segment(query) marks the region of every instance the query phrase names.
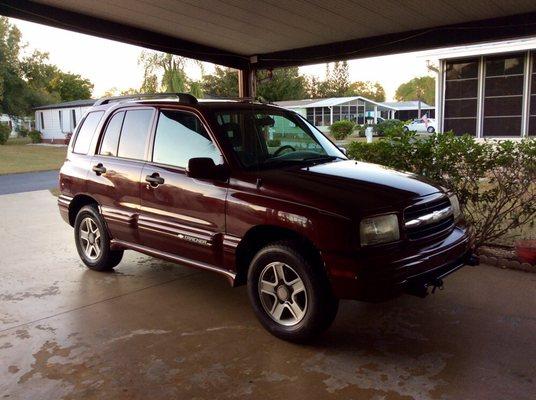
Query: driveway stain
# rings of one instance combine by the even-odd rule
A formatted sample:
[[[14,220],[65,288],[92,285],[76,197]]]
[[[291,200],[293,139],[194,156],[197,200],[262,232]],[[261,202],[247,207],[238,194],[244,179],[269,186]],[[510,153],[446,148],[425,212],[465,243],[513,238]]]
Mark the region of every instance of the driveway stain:
[[[32,298],[41,298],[51,296],[60,295],[60,290],[58,284],[58,282],[54,282],[54,284],[50,286],[39,291],[29,291],[21,292],[10,294],[0,294],[0,301],[21,301],[25,299]]]

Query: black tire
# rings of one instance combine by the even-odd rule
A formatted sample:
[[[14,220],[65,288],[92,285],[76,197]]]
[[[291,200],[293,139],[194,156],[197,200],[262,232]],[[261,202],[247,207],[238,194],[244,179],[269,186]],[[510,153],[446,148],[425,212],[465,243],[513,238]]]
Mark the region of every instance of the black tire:
[[[408,132],[409,130],[410,129],[406,126],[403,127],[403,132]]]
[[[93,205],[88,205],[81,208],[76,217],[74,227],[76,248],[81,259],[88,268],[98,271],[110,271],[119,264],[123,256],[123,250],[110,250],[110,237],[103,219],[98,210],[97,206]],[[92,237],[95,250],[90,251],[89,257],[83,243],[88,244],[89,239],[80,239],[83,234],[83,230],[88,231],[88,219],[91,220],[98,231],[100,238],[95,239],[96,233]],[[81,231],[81,224],[85,224],[84,225]],[[96,246],[99,249],[97,254]]]
[[[434,133],[435,131],[434,127],[431,126],[427,128],[427,132],[430,133]]]
[[[275,336],[281,339],[294,342],[304,342],[317,336],[328,328],[332,323],[338,311],[338,300],[333,296],[329,280],[322,266],[318,266],[311,262],[299,251],[299,247],[287,242],[279,242],[264,247],[254,257],[250,265],[248,273],[248,292],[251,303],[257,317],[264,327]],[[294,271],[286,270],[292,275],[293,271],[301,280],[305,289],[302,296],[306,301],[306,306],[301,319],[293,325],[287,325],[277,322],[265,307],[266,302],[265,297],[273,298],[261,293],[260,288],[261,273],[266,276],[264,271],[274,263],[282,263]],[[272,297],[283,306],[289,302],[278,299],[279,293]],[[290,300],[294,303],[295,293],[291,290]],[[288,316],[295,316],[289,309]],[[275,282],[279,281],[275,278]]]

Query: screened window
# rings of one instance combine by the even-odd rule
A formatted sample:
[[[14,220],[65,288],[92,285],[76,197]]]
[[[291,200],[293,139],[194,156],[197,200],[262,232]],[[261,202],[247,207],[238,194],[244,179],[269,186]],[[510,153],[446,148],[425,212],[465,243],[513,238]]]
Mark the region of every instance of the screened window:
[[[60,131],[63,132],[63,117],[62,112],[63,111],[59,110],[59,116],[58,114],[59,118]]]
[[[81,126],[78,132],[74,146],[73,152],[83,154],[87,154],[94,134],[96,130],[97,126],[101,119],[104,113],[102,110],[97,112],[92,112],[88,113]]]
[[[118,149],[118,156],[123,158],[136,159],[140,160],[144,158],[145,151],[153,110],[147,109],[141,110],[131,110],[126,112],[120,137]]]
[[[222,160],[219,150],[210,138],[204,127],[196,116],[185,112],[167,110],[160,112],[157,127],[153,152],[153,162],[185,168],[186,168],[190,159],[200,157],[212,158],[216,164],[221,164]]]
[[[306,111],[306,117],[309,122],[313,124],[315,123],[314,114],[314,108],[307,108]]]
[[[520,136],[521,132],[521,127],[523,103],[523,90],[524,54],[495,57],[487,57],[485,60],[485,78],[483,136]]]
[[[102,140],[101,146],[99,154],[109,156],[117,156],[118,145],[119,143],[119,139],[124,118],[125,112],[118,112],[117,114],[113,115],[108,124]]]
[[[529,113],[528,120],[529,118],[528,135],[531,136],[536,136],[536,53],[531,53],[532,61],[532,70],[530,90],[530,102]]]
[[[456,135],[462,135],[466,133],[472,135],[476,135],[478,95],[478,71],[479,59],[448,61],[446,65],[445,92],[444,130],[448,131],[452,130]]]
[[[43,112],[40,112],[40,119],[41,125],[41,129],[45,129],[44,118]]]
[[[323,126],[322,108],[320,107],[316,107],[315,109],[314,107],[315,119],[314,125],[319,126]]]

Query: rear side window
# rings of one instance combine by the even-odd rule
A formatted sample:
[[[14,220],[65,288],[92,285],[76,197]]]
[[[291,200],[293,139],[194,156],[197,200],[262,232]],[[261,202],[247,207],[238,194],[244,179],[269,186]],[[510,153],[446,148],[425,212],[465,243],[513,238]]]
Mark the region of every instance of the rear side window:
[[[123,123],[125,112],[119,112],[113,116],[107,126],[103,137],[99,154],[109,156],[117,156],[118,147],[121,130]]]
[[[145,151],[153,110],[149,109],[145,109],[143,110],[134,110],[126,111],[120,136],[118,150],[118,156],[123,158],[136,159],[140,160],[144,158]]]
[[[219,150],[211,140],[207,132],[204,127],[196,116],[192,114],[179,111],[166,110],[160,112],[155,137],[153,156],[153,162],[185,168],[187,167],[190,159],[197,157],[205,157],[212,158],[216,164],[222,164],[222,159]]]
[[[98,124],[100,121],[104,113],[102,110],[97,112],[90,112],[84,120],[78,132],[74,146],[73,151],[74,153],[87,154],[94,134]]]

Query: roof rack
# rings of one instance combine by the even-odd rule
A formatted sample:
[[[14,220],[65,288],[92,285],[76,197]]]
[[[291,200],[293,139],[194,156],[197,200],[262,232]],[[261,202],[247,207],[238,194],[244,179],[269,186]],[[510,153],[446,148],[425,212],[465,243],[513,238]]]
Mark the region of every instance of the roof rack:
[[[186,93],[144,93],[140,94],[136,94],[120,96],[105,97],[98,100],[93,104],[96,106],[107,104],[114,102],[118,102],[130,100],[156,99],[163,98],[176,98],[182,103],[193,105],[197,104],[198,102],[197,98],[190,94]]]

